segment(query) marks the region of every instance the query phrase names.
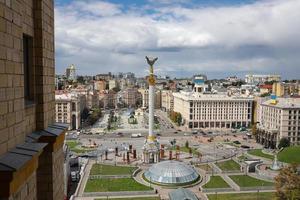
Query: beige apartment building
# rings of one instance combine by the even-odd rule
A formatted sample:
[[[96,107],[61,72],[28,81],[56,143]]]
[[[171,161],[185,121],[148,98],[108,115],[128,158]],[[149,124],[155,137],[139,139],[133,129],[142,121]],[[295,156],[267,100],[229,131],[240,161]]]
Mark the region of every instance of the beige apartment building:
[[[174,110],[174,98],[172,93],[174,93],[170,90],[162,90],[161,93],[161,106],[164,111],[169,112]]]
[[[108,108],[112,109],[117,107],[117,93],[115,91],[111,90],[105,90],[99,93],[99,97],[100,107],[107,109]]]
[[[149,90],[147,89],[139,89],[138,91],[141,93],[142,97],[142,108],[148,108],[149,102]],[[157,90],[156,88],[155,95],[155,109],[160,109],[161,107],[161,90]]]
[[[278,97],[289,96],[300,95],[300,84],[299,82],[293,83],[275,82],[277,83],[273,83],[272,88],[272,93]]]
[[[212,94],[206,94],[194,92],[179,92],[173,93],[174,99],[174,111],[181,113],[183,119],[184,125],[188,128],[196,129],[201,128],[206,128],[215,129],[224,128],[231,129],[229,128],[248,127],[251,125],[253,104],[253,98],[247,97],[232,97],[224,95]]]
[[[55,103],[54,92],[55,88],[54,43],[54,0],[28,0],[24,1],[10,0],[5,1],[1,0],[0,5],[0,122],[0,199],[19,200],[64,200],[64,156],[63,149],[64,137],[67,126],[59,123],[55,123]]]
[[[271,99],[261,102],[258,108],[257,113],[257,129],[256,138],[257,142],[261,143],[267,147],[274,148],[278,146],[280,140],[284,137],[288,138],[292,145],[300,144],[300,98],[278,98],[275,100]]]
[[[85,103],[87,98],[83,95],[72,93],[63,93],[61,94],[56,94],[55,97],[55,121],[60,123],[64,123],[69,125],[68,130],[76,130],[80,128],[81,122],[81,114],[83,110],[86,106]]]
[[[118,85],[118,83],[116,79],[112,79],[108,81],[109,89],[110,90],[111,90],[117,87]]]
[[[138,102],[142,102],[142,96],[140,92],[139,92],[137,88],[128,88],[124,90],[125,91],[120,92],[120,97],[122,101],[125,105],[130,107],[134,107],[138,104],[140,103]]]
[[[107,81],[103,79],[99,79],[101,80],[94,81],[94,89],[100,92],[106,90],[107,88]]]

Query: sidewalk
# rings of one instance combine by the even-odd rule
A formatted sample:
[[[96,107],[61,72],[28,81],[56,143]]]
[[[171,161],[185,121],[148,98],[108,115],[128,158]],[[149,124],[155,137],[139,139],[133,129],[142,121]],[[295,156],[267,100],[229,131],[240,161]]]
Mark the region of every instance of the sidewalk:
[[[89,173],[92,167],[92,165],[96,162],[92,160],[89,160],[88,165],[86,167],[85,172],[82,178],[82,180],[80,184],[81,185],[78,185],[79,188],[77,196],[82,196],[84,191],[84,189],[89,177]]]

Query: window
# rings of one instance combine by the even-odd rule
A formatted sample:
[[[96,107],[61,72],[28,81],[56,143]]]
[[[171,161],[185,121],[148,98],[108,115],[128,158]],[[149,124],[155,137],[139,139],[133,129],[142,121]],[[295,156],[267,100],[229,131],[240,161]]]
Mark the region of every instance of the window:
[[[33,89],[33,45],[33,41],[32,37],[27,35],[23,34],[23,57],[24,77],[24,92],[25,104],[27,105],[33,103],[34,98]]]
[[[76,105],[73,101],[72,104],[72,111],[76,111]]]

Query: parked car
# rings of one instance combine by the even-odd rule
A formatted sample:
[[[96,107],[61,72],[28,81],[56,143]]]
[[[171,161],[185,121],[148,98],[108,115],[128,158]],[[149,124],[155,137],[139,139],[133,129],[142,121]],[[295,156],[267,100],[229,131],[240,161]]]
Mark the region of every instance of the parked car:
[[[76,182],[79,181],[80,177],[79,171],[71,171],[71,180],[72,182]]]
[[[241,145],[241,148],[249,149],[251,147],[246,145]]]
[[[242,144],[240,142],[236,140],[237,141],[233,141],[234,144]]]

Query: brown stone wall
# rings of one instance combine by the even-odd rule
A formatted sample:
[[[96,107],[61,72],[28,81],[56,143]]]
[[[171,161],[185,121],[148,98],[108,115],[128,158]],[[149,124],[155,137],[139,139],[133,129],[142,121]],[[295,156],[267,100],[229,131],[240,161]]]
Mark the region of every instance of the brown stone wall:
[[[60,200],[64,199],[64,167],[63,169],[64,163],[64,154],[61,142],[64,140],[64,135],[60,135],[57,139],[54,144],[49,144],[43,152],[39,159],[39,166],[37,170],[37,185],[38,183],[37,193],[38,199],[49,200]]]
[[[0,0],[0,94],[0,155],[1,155],[24,141],[26,135],[37,129],[43,129],[53,122],[54,110],[54,16],[53,0]],[[25,106],[24,97],[24,81],[23,58],[23,33],[33,37],[33,42],[34,48],[33,53],[34,57],[33,64],[33,78],[34,104],[30,106]]]
[[[55,85],[54,50],[54,0],[42,0],[40,1],[35,1],[35,10],[34,14],[35,22],[35,34],[37,39],[35,41],[35,47],[36,77],[36,92],[37,102],[38,102],[36,115],[37,121],[37,128],[40,129],[46,128],[48,125],[54,122],[55,106]]]
[[[17,145],[25,142],[25,137],[35,131],[44,129],[54,122],[55,103],[54,94],[55,87],[54,78],[55,74],[54,61],[54,0],[0,0],[0,156],[6,153]],[[22,183],[18,191],[12,194],[9,199],[47,199],[63,199],[63,176],[63,166],[64,158],[62,148],[62,144],[54,146],[57,142],[49,141],[49,144],[44,152],[39,156],[38,170],[33,173],[29,178]],[[24,93],[23,45],[23,34],[33,37],[33,47],[32,80],[29,86],[32,88],[33,104],[25,104]],[[44,192],[43,195],[37,195],[38,190]]]
[[[61,148],[56,151],[52,153],[53,157],[53,177],[52,175],[53,181],[53,194],[54,200],[56,199],[60,199],[60,200],[64,199],[64,159],[64,155],[63,148]]]
[[[37,199],[36,194],[37,193],[36,188],[36,173],[33,173],[23,184],[16,193],[12,195],[9,199],[10,200],[35,200]]]

